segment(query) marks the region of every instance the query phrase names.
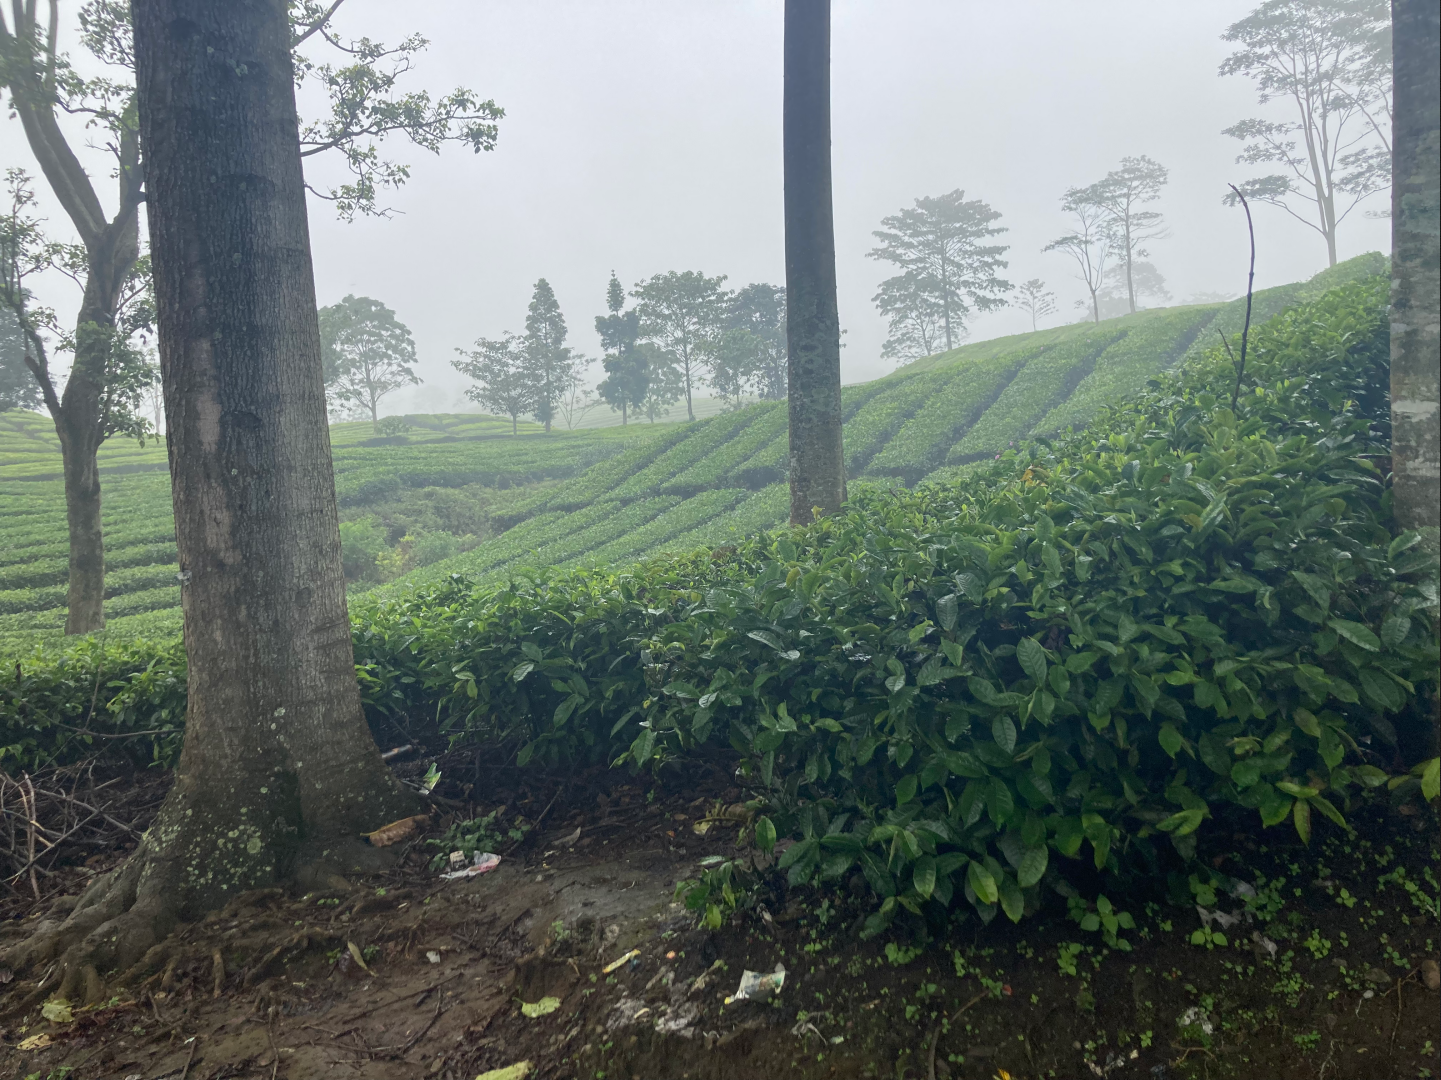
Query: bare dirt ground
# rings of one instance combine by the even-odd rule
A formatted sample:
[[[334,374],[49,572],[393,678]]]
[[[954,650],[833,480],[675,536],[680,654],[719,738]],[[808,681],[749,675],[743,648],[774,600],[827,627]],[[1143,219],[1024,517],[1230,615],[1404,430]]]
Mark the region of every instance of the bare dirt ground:
[[[472,750],[441,757],[443,803],[429,831],[406,842],[392,871],[303,895],[255,892],[177,933],[170,963],[102,1001],[57,1006],[37,979],[0,970],[0,1076],[44,1080],[221,1080],[225,1078],[428,1078],[461,1080],[527,1061],[535,1078],[898,1077],[1311,1078],[1333,1080],[1438,1076],[1436,818],[1431,808],[1374,806],[1357,813],[1355,837],[1333,830],[1307,848],[1281,830],[1234,833],[1208,856],[1217,870],[1260,886],[1258,919],[1230,896],[1217,897],[1208,937],[1195,907],[1168,902],[1165,886],[1128,904],[1137,925],[1126,952],[1070,919],[1063,897],[1018,926],[969,918],[940,927],[914,925],[865,943],[856,932],[866,909],[859,887],[824,895],[773,885],[759,908],[714,933],[698,929],[673,892],[707,854],[734,854],[735,828],[719,822],[697,836],[694,823],[744,796],[720,766],[658,779],[598,768],[567,778],[485,770]],[[442,826],[501,806],[533,827],[490,874],[446,883],[429,865]],[[49,904],[123,858],[130,835],[110,827],[110,849],[51,859],[34,890],[22,874],[4,902],[0,946],[18,939]],[[144,772],[115,783],[139,828],[165,783]],[[769,1000],[726,1003],[745,971],[770,972],[785,966],[783,989]],[[431,758],[397,767],[416,776]]]

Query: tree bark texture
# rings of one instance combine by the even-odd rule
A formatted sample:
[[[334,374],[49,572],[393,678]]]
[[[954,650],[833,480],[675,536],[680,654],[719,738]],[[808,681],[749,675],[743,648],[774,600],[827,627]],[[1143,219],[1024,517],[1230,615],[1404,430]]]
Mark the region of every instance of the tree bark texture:
[[[785,242],[787,306],[790,520],[792,524],[810,523],[814,512],[836,513],[846,498],[840,381],[840,339],[837,302],[830,149],[830,0],[785,0],[783,141]]]
[[[114,344],[115,320],[125,282],[138,256],[138,228],[134,208],[103,231],[101,242],[88,251],[88,276],[76,327],[74,361],[57,409],[50,410],[61,446],[69,544],[66,634],[82,634],[104,629],[104,565],[101,489],[97,453],[107,435],[106,388],[107,364]]]
[[[1441,175],[1437,172],[1441,147],[1441,74],[1438,70],[1438,52],[1441,48],[1441,12],[1435,0],[1392,0],[1394,94],[1392,224],[1393,245],[1390,311],[1393,492],[1395,517],[1402,527],[1435,529],[1441,525],[1441,364],[1441,329],[1438,325],[1438,309],[1441,305],[1441,256],[1438,252],[1438,225],[1441,221]]]
[[[140,201],[138,146],[132,129],[126,129],[118,136],[119,166],[116,175],[120,205],[109,221],[90,179],[57,124],[54,87],[20,59],[40,34],[33,7],[15,7],[16,35],[6,35],[0,45],[16,50],[16,62],[8,68],[12,106],[43,175],[76,230],[87,252],[86,278],[75,330],[75,355],[63,394],[57,394],[47,367],[33,368],[61,445],[69,540],[69,564],[66,634],[81,634],[103,629],[104,555],[97,450],[110,433],[107,411],[107,368],[122,291],[139,255],[137,207]],[[49,18],[58,17],[53,6]]]
[[[33,959],[65,948],[66,992],[104,993],[95,971],[130,967],[179,920],[191,919],[246,890],[301,876],[323,880],[383,854],[360,845],[360,834],[411,811],[413,803],[383,764],[362,715],[346,610],[295,106],[286,0],[135,0],[132,6],[149,221],[183,605],[189,691],[185,738],[174,787],[140,846],[127,864],[91,885],[59,932],[34,934]]]
[[[102,504],[97,455],[98,441],[95,437],[99,425],[68,422],[72,417],[63,413],[54,419],[61,447],[69,545],[66,634],[85,634],[104,628],[104,549],[101,513]]]

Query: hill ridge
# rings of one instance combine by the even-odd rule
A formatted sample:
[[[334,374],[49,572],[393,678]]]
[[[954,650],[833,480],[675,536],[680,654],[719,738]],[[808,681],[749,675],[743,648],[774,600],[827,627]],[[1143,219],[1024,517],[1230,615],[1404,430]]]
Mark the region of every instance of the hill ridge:
[[[459,414],[418,415],[405,436],[376,438],[367,423],[332,427],[338,498],[345,521],[382,520],[392,563],[402,563],[417,521],[483,518],[484,534],[467,549],[409,569],[388,583],[357,582],[351,591],[393,594],[453,572],[494,579],[533,565],[570,566],[635,559],[656,550],[716,546],[785,520],[787,444],[785,403],[762,401],[688,424],[642,424],[510,437],[510,421]],[[1244,313],[1244,301],[1150,309],[1103,322],[1070,324],[968,345],[915,362],[879,379],[843,388],[847,469],[853,486],[918,482],[968,467],[1025,440],[1083,425],[1104,406],[1162,371],[1215,346],[1210,333],[1238,334]],[[48,417],[0,414],[0,645],[12,634],[55,633],[62,627],[67,567],[63,499],[46,457]],[[106,609],[112,633],[169,633],[178,625],[179,593],[163,446],[115,442],[102,450],[108,568]],[[1385,270],[1385,258],[1371,253],[1299,282],[1255,294],[1255,323],[1331,288]],[[449,527],[458,542],[464,525]]]

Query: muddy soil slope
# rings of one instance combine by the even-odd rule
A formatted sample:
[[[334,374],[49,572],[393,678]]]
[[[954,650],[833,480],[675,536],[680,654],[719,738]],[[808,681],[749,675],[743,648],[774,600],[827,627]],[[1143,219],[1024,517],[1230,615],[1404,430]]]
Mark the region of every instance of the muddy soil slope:
[[[1181,906],[1157,892],[1123,904],[1137,926],[1112,944],[1079,923],[1085,911],[1061,897],[1019,926],[968,919],[942,927],[898,926],[892,935],[864,943],[856,932],[866,908],[859,882],[827,895],[768,888],[757,908],[714,933],[698,929],[674,892],[706,856],[735,854],[736,825],[723,819],[742,796],[722,770],[657,780],[604,770],[563,778],[483,774],[478,763],[466,786],[449,779],[433,827],[404,841],[395,870],[367,880],[334,878],[323,892],[255,892],[177,933],[165,964],[104,1001],[56,1003],[42,982],[0,971],[0,1076],[79,1080],[357,1077],[463,1080],[525,1062],[534,1078],[1003,1077],[1179,1077],[1378,1078],[1438,1075],[1436,817],[1429,808],[1376,806],[1358,814],[1355,837],[1334,831],[1305,848],[1281,830],[1236,833],[1207,858],[1250,889]],[[444,825],[504,806],[498,820],[530,826],[491,873],[446,882],[430,864]],[[785,970],[778,993],[732,1002],[746,971],[774,977]],[[39,915],[12,895],[0,945],[17,939]],[[72,889],[107,865],[93,856],[68,868]]]

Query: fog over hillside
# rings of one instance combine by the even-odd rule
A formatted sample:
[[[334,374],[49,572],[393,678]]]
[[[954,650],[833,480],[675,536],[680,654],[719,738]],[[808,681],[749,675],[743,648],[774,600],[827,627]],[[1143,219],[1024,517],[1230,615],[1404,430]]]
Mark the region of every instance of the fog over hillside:
[[[455,347],[522,327],[532,286],[543,275],[554,287],[577,350],[592,357],[601,351],[592,329],[612,268],[626,285],[672,268],[728,275],[731,288],[755,281],[784,282],[781,212],[781,15],[777,0],[434,2],[420,6],[351,0],[341,12],[345,32],[391,42],[416,31],[433,42],[410,86],[440,94],[464,84],[506,109],[496,152],[476,156],[451,145],[438,157],[394,142],[390,150],[412,167],[410,183],[384,199],[397,212],[389,219],[340,223],[327,203],[312,199],[311,222],[320,303],[355,293],[382,299],[414,332],[425,384],[387,399],[387,412],[455,409],[462,381],[449,365]],[[1252,7],[1251,0],[1215,0],[1204,5],[1148,2],[983,4],[953,0],[836,0],[833,57],[835,211],[844,380],[877,378],[895,365],[879,355],[887,328],[870,299],[891,268],[865,257],[881,219],[920,197],[962,188],[1001,212],[1011,282],[1040,277],[1059,294],[1055,323],[1082,317],[1072,304],[1084,294],[1065,256],[1040,249],[1068,228],[1058,203],[1064,189],[1098,180],[1125,155],[1148,155],[1171,169],[1161,202],[1172,235],[1149,246],[1175,303],[1202,293],[1234,295],[1244,288],[1244,227],[1239,213],[1221,206],[1226,184],[1267,170],[1232,164],[1240,145],[1220,130],[1258,112],[1250,82],[1216,75],[1228,48],[1219,34]],[[1258,288],[1306,278],[1326,265],[1324,244],[1316,234],[1274,208],[1258,208]],[[1388,222],[1361,217],[1385,203],[1373,197],[1342,227],[1340,258],[1388,247]],[[1030,329],[1025,315],[1011,308],[976,319],[969,341]],[[35,171],[17,121],[0,124],[0,159]],[[63,278],[46,283],[44,299],[70,318],[78,298]],[[64,217],[41,183],[40,202],[57,236],[67,231]],[[317,160],[312,180],[341,180],[339,162]]]

